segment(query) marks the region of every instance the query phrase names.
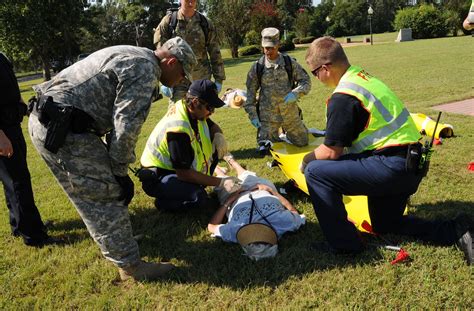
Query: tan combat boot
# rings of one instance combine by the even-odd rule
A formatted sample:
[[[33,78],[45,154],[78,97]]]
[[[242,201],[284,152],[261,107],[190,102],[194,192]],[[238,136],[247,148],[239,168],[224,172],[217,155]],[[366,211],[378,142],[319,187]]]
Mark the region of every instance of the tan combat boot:
[[[119,268],[119,272],[122,282],[131,278],[137,281],[143,281],[147,280],[150,281],[155,280],[161,277],[171,270],[175,267],[173,264],[167,262],[155,263],[149,263],[142,260],[136,264],[129,266],[125,268]]]

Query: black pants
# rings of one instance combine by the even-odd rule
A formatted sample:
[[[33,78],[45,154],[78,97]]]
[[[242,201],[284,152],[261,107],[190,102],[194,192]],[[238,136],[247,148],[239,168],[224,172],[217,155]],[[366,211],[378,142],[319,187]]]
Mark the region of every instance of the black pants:
[[[26,163],[27,153],[25,141],[20,124],[2,129],[13,145],[13,155],[9,158],[0,155],[0,179],[3,185],[8,209],[12,234],[16,236],[21,236],[26,244],[36,244],[48,237],[46,230],[34,201],[29,171]]]
[[[156,198],[154,206],[161,210],[172,211],[185,211],[202,207],[213,203],[209,198],[204,186],[198,184],[186,182],[179,180],[176,174],[171,174],[158,176],[154,174],[149,174],[147,178],[142,178],[139,173],[140,180],[142,183],[142,187],[145,193],[150,196]],[[212,176],[218,162],[217,151],[212,156],[212,163],[210,167],[210,175]]]
[[[374,232],[382,234],[389,233],[411,236],[424,241],[440,245],[453,245],[459,236],[456,230],[456,222],[452,220],[427,220],[412,216],[403,216],[408,197],[416,191],[421,180],[421,176],[405,170],[405,158],[394,156],[382,156],[358,154],[347,154],[335,161],[331,160],[318,160],[310,162],[305,169],[306,181],[316,215],[322,230],[330,245],[335,249],[347,251],[358,251],[362,249],[363,245],[356,228],[347,218],[347,214],[343,201],[343,195],[366,195],[368,199],[368,206],[370,218]]]

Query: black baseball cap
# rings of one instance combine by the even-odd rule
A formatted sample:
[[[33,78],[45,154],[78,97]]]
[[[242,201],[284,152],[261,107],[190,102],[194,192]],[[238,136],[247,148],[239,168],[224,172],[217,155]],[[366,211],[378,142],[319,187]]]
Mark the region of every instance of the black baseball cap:
[[[225,104],[218,96],[217,88],[214,82],[207,79],[197,80],[193,81],[189,88],[188,92],[190,95],[195,96],[202,100],[206,102],[211,106],[215,108],[219,108],[225,105]]]

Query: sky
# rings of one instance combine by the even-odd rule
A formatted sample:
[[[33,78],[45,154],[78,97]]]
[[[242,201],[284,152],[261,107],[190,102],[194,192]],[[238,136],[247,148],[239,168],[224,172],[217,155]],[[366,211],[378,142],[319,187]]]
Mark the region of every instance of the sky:
[[[321,0],[312,0],[314,6],[318,5],[319,3],[320,5]]]

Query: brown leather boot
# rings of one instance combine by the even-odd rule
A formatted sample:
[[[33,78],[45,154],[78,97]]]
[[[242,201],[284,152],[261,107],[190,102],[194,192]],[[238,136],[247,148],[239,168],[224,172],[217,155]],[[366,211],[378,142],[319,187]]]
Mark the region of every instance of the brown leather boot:
[[[155,263],[150,263],[142,260],[136,264],[123,268],[119,268],[119,273],[122,281],[132,278],[137,281],[143,281],[147,280],[150,281],[155,280],[161,277],[171,270],[175,267],[173,264],[167,262]]]

